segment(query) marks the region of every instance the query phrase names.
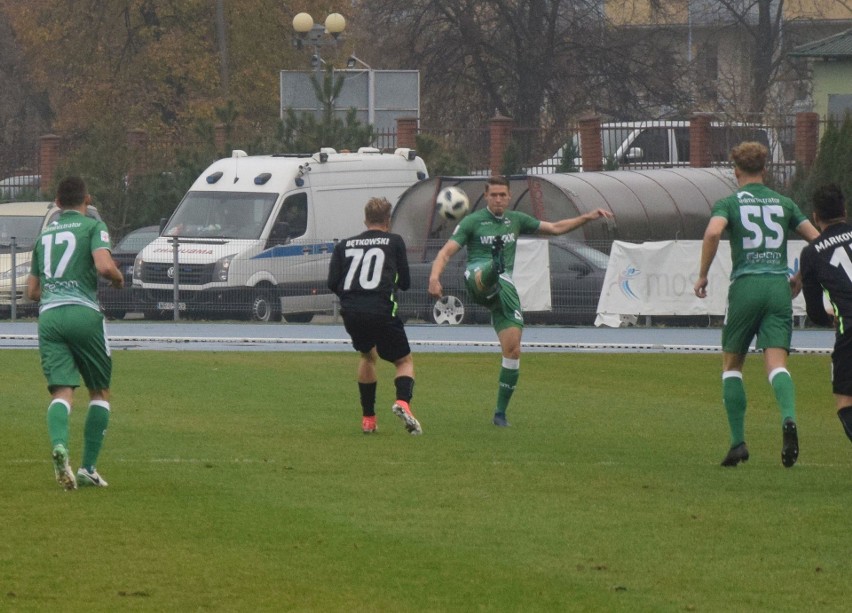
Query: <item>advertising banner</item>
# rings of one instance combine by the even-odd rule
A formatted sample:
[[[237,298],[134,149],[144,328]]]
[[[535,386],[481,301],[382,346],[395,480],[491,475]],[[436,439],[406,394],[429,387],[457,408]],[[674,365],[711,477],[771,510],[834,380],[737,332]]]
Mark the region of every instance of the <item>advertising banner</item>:
[[[699,270],[702,242],[697,240],[650,242],[637,244],[614,241],[597,310],[598,314],[595,324],[618,327],[630,316],[725,315],[731,266],[730,243],[722,240],[709,273],[706,299],[696,297],[693,290]],[[788,271],[791,275],[799,270],[800,254],[807,242],[799,240],[788,242]],[[804,316],[806,311],[801,293],[793,302],[793,316]]]

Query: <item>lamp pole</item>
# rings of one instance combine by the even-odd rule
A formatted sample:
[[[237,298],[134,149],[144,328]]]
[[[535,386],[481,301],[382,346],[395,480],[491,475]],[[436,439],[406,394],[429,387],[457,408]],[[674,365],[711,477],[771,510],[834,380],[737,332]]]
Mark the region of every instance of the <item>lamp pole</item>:
[[[346,28],[346,19],[340,13],[332,13],[327,16],[324,25],[315,23],[310,14],[303,12],[298,14],[293,18],[292,25],[297,35],[292,42],[297,49],[301,49],[306,45],[313,47],[313,54],[311,60],[319,77],[323,62],[320,51],[321,47],[329,45],[337,45],[341,34]],[[325,36],[330,34],[331,38]]]

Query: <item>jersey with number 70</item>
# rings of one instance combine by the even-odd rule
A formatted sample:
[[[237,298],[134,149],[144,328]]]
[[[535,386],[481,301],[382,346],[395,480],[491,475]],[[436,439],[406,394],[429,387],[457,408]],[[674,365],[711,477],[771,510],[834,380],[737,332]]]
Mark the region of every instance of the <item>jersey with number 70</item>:
[[[407,290],[410,285],[410,276],[405,243],[400,235],[378,230],[368,230],[359,235],[342,240],[335,245],[329,268],[328,288],[340,297],[341,312],[354,312],[393,316],[397,313],[396,289]]]
[[[94,264],[93,252],[99,249],[111,249],[109,233],[104,222],[86,216],[77,211],[68,210],[63,212],[36,238],[31,265],[31,274],[39,278],[42,291],[40,305],[40,312],[57,306],[73,304],[85,306],[100,311],[97,296],[97,271]]]
[[[711,216],[726,218],[731,250],[732,264],[731,280],[750,274],[788,274],[787,247],[787,235],[808,219],[792,200],[777,193],[762,184],[755,183],[743,186],[731,196],[721,199],[714,204]]]

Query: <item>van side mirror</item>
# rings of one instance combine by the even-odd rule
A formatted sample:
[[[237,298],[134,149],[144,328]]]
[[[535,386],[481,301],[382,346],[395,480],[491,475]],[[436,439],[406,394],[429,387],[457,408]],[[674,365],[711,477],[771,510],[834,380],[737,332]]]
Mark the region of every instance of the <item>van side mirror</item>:
[[[160,220],[159,225],[159,233],[162,235],[168,221],[168,218],[164,217],[163,216]]]

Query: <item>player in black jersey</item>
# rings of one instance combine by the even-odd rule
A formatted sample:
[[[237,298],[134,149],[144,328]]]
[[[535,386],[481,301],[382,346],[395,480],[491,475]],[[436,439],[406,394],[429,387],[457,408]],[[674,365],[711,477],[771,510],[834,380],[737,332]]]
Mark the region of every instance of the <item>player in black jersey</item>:
[[[852,226],[848,222],[844,195],[837,185],[831,184],[818,188],[813,197],[814,221],[821,234],[802,251],[801,262],[803,293],[809,318],[816,324],[836,327],[836,337],[832,358],[832,386],[839,418],[847,436],[852,441],[852,251]]]
[[[361,353],[357,376],[362,410],[362,429],[364,433],[376,432],[375,402],[377,385],[376,362],[379,357],[396,365],[396,400],[391,410],[404,421],[406,430],[413,435],[422,435],[421,425],[409,409],[414,385],[413,361],[407,337],[402,321],[397,316],[396,289],[407,290],[411,284],[405,244],[401,236],[389,232],[391,205],[385,198],[370,198],[365,207],[365,233],[337,242],[333,252],[328,275],[328,287],[340,298],[340,306],[345,328],[351,337],[354,348]]]

